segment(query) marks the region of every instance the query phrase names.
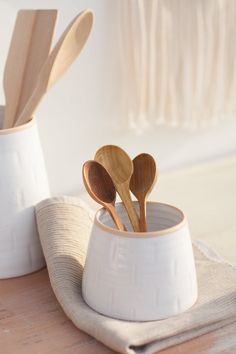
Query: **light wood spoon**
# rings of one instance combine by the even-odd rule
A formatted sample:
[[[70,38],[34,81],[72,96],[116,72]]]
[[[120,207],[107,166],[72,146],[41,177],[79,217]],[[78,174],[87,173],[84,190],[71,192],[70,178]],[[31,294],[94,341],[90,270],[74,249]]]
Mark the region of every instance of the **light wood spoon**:
[[[57,10],[20,10],[17,15],[16,21],[9,50],[4,73],[4,88],[6,100],[4,123],[3,128],[10,128],[14,125],[16,116],[19,116],[24,106],[32,93],[32,91],[36,84],[39,72],[49,55],[57,17]]]
[[[25,123],[31,119],[34,112],[44,95],[52,85],[56,83],[59,79],[67,70],[79,55],[87,40],[91,30],[93,22],[93,12],[90,10],[86,10],[81,13],[72,21],[64,32],[45,63],[39,75],[36,87],[19,117],[16,122],[15,127]]]
[[[133,174],[130,181],[130,189],[131,191],[137,199],[139,203],[140,209],[140,232],[147,232],[146,209],[146,201],[148,196],[153,188],[155,183],[157,179],[157,175],[156,164],[154,158],[150,155],[146,153],[142,153],[133,159],[133,168],[134,166]]]
[[[110,214],[116,225],[119,230],[124,231],[125,229],[121,219],[115,208],[116,190],[113,182],[109,174],[103,166],[99,163],[92,160],[90,160],[84,163],[82,173],[83,171],[83,180],[87,191],[94,200],[100,204],[105,207]]]
[[[132,175],[133,171],[133,165],[132,161],[126,152],[117,146],[113,145],[106,145],[101,148],[97,151],[95,156],[95,160],[101,163],[106,169],[110,175],[113,181],[117,191],[121,198],[123,202],[129,216],[132,225],[135,232],[139,232],[139,221],[138,216],[134,208],[131,198],[129,189],[130,179]]]

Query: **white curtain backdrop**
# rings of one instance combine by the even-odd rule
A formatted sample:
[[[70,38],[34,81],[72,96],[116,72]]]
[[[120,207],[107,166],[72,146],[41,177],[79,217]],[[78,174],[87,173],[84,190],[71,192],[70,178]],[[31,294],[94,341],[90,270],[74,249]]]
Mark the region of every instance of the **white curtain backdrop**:
[[[119,66],[121,77],[121,95],[122,111],[126,126],[140,131],[151,125],[163,124],[193,127],[208,125],[214,123],[228,116],[235,116],[236,110],[236,0],[120,0],[116,2],[117,20],[117,26],[119,61]]]

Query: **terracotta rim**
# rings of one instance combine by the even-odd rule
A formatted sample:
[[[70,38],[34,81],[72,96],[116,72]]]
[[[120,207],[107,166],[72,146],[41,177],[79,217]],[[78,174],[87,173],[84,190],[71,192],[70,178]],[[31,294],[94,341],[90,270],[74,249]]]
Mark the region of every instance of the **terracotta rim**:
[[[32,119],[26,123],[16,127],[4,129],[0,129],[0,135],[8,135],[19,131],[24,130],[31,127],[32,126],[36,124],[34,117],[32,117]],[[1,114],[2,110],[3,112],[5,107],[2,105],[0,105],[0,112]]]
[[[174,232],[178,230],[182,227],[187,223],[187,218],[184,212],[180,209],[176,207],[169,204],[158,202],[150,201],[146,203],[149,204],[156,204],[166,206],[176,210],[180,215],[181,213],[181,221],[175,225],[171,227],[162,230],[156,231],[143,232],[125,231],[121,231],[117,229],[108,226],[103,223],[99,220],[99,218],[102,212],[105,212],[105,208],[103,207],[98,210],[95,215],[94,222],[98,227],[102,229],[106,232],[110,234],[118,235],[123,237],[142,238],[152,237],[163,236]],[[121,202],[117,203],[115,204],[124,204]],[[135,203],[137,203],[136,200]]]

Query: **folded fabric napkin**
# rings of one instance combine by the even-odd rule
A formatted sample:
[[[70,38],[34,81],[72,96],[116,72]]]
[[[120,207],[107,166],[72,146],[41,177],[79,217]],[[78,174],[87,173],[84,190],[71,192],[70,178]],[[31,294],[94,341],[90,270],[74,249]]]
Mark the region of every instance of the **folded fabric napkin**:
[[[117,352],[133,354],[151,354],[219,328],[236,321],[236,271],[233,267],[219,259],[212,253],[200,250],[201,243],[194,243],[194,251],[198,278],[199,296],[197,303],[190,309],[181,315],[163,320],[147,322],[131,322],[118,320],[106,317],[92,310],[83,300],[81,289],[83,268],[86,256],[86,252],[92,224],[93,214],[88,209],[84,202],[74,197],[59,197],[45,200],[36,206],[36,216],[40,238],[47,264],[51,284],[55,294],[65,313],[78,328],[94,337]]]

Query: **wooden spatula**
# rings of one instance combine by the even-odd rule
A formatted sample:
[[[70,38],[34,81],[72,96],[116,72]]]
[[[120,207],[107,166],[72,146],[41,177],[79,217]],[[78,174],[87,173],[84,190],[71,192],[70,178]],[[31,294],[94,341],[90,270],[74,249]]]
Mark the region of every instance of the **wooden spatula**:
[[[89,36],[93,22],[93,12],[90,10],[86,10],[76,16],[66,29],[53,49],[41,70],[35,87],[21,114],[17,118],[15,125],[16,126],[23,124],[32,119],[33,114],[44,95],[52,85],[56,83],[59,79],[69,68],[78,56],[85,44]]]
[[[22,110],[29,98],[36,83],[40,71],[42,67],[49,55],[57,16],[57,10],[20,10],[18,13],[6,63],[4,75],[4,88],[6,100],[5,116],[3,128],[11,128],[14,124],[16,116],[19,116]]]

